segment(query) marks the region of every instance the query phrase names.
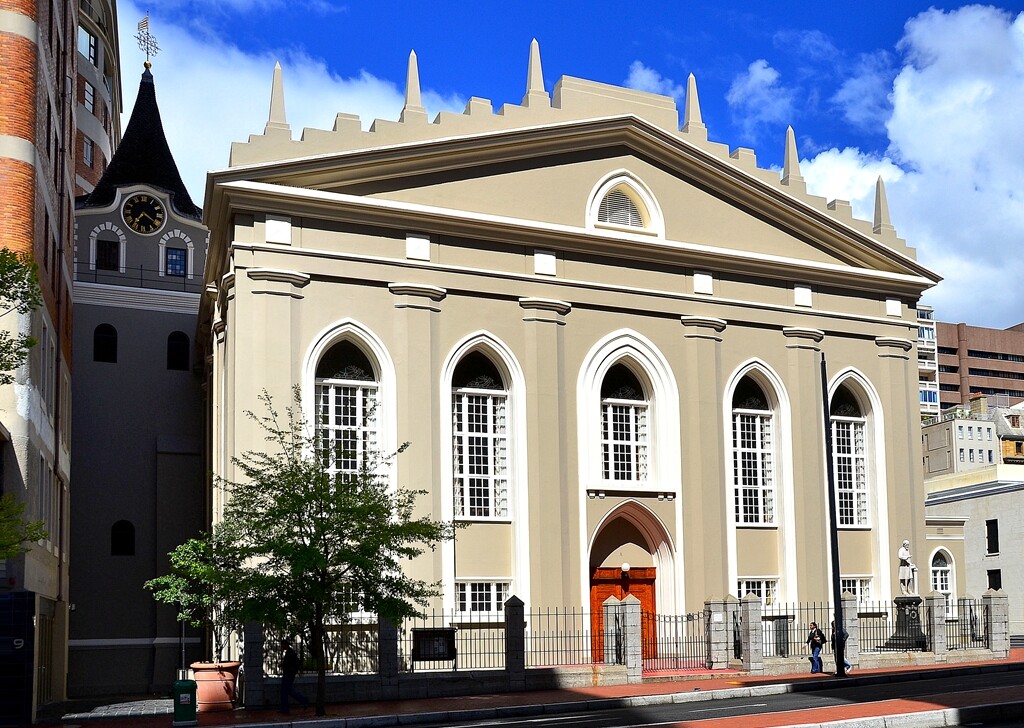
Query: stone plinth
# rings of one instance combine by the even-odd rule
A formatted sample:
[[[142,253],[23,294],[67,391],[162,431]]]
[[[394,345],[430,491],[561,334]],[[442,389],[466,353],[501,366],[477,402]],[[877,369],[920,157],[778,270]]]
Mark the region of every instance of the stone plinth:
[[[896,628],[893,634],[886,642],[884,647],[888,650],[905,651],[919,651],[927,649],[927,639],[922,628],[922,618],[921,613],[922,597],[916,596],[901,596],[894,599],[896,611]]]

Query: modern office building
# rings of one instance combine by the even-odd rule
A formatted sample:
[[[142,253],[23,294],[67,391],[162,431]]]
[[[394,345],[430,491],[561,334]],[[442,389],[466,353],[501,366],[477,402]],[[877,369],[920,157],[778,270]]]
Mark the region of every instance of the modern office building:
[[[109,163],[120,139],[120,117],[123,105],[121,85],[116,0],[79,0],[77,52],[75,164],[75,196],[92,191]]]
[[[917,308],[918,330],[917,350],[918,362],[919,388],[920,407],[922,418],[930,418],[940,413],[936,323],[934,317],[934,311],[931,306],[919,304]]]
[[[0,9],[0,66],[4,74],[0,95],[0,246],[30,256],[36,262],[44,305],[30,314],[7,313],[0,318],[0,326],[11,332],[28,332],[38,341],[25,364],[13,372],[15,382],[0,387],[0,491],[14,495],[27,505],[27,517],[44,520],[49,536],[23,554],[0,563],[0,724],[31,722],[39,706],[64,699],[68,624],[68,496],[71,486],[70,452],[71,348],[71,271],[75,177],[75,43],[78,9],[70,0],[13,0]]]
[[[180,177],[163,132],[153,76],[147,65],[124,137],[94,190],[78,200],[74,296],[76,373],[74,391],[76,407],[72,430],[77,477],[72,499],[71,545],[74,556],[69,587],[75,608],[70,625],[68,691],[74,697],[104,694],[165,692],[174,682],[182,649],[173,608],[156,604],[143,582],[167,572],[167,552],[204,528],[207,500],[203,449],[202,367],[194,344],[208,233]],[[186,638],[186,660],[199,659],[199,639],[190,629]]]
[[[940,398],[941,409],[966,403],[972,395],[979,393],[990,395],[1006,395],[1011,403],[1024,400],[1024,322],[1004,330],[966,325],[938,322],[936,326],[937,334]]]
[[[757,167],[754,151],[709,141],[691,75],[681,124],[673,98],[569,77],[546,89],[537,44],[532,45],[523,102],[500,107],[474,96],[462,114],[442,112],[431,121],[421,103],[416,57],[410,57],[405,106],[398,121],[377,120],[364,132],[358,118],[339,112],[333,130],[308,129],[295,141],[287,123],[280,69],[276,70],[266,130],[232,146],[230,168],[210,173],[206,219],[212,233],[199,324],[209,371],[212,470],[235,481],[231,457],[266,446],[245,411],[259,411],[261,390],[286,403],[298,384],[307,417],[326,417],[328,435],[356,448],[392,452],[399,442],[412,442],[390,473],[399,484],[428,491],[420,506],[440,518],[466,522],[457,539],[411,565],[414,575],[442,583],[441,607],[495,613],[510,593],[535,606],[591,605],[610,594],[634,593],[646,608],[669,613],[696,611],[708,596],[753,592],[768,600],[825,600],[828,578],[823,397],[827,397],[836,461],[843,586],[864,599],[888,599],[897,588],[895,552],[904,538],[921,554],[926,547],[920,427],[917,300],[937,279],[894,232],[880,181],[873,221],[855,220],[848,202],[808,196],[800,172],[794,133],[787,133],[783,174]],[[822,391],[822,354],[827,360],[827,393]]]

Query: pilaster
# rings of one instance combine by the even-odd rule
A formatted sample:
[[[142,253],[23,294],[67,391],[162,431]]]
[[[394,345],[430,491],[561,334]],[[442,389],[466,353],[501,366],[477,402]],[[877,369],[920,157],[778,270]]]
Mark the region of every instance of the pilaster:
[[[398,461],[401,483],[410,489],[427,491],[430,495],[417,501],[417,509],[422,513],[442,513],[442,488],[452,486],[441,483],[440,468],[436,454],[440,452],[439,432],[440,412],[440,355],[437,342],[437,332],[446,290],[436,286],[416,283],[397,282],[387,285],[392,294],[395,312],[393,317],[395,347],[391,353],[396,367],[397,443],[411,443]],[[442,554],[450,551],[450,542],[423,557],[432,560],[428,581],[440,578],[442,573]]]
[[[792,438],[793,504],[782,516],[787,519],[786,530],[793,535],[785,540],[786,564],[797,583],[785,583],[786,598],[807,601],[827,598],[827,559],[797,559],[796,553],[828,554],[828,510],[825,480],[825,456],[821,383],[820,345],[825,333],[819,330],[801,327],[787,327],[782,329],[787,351],[787,393],[790,397],[792,417]]]
[[[579,594],[575,566],[584,557],[579,554],[579,536],[565,525],[578,522],[579,499],[568,481],[568,464],[564,455],[568,450],[566,383],[565,364],[564,328],[572,306],[567,302],[543,298],[519,298],[525,330],[524,374],[526,378],[526,404],[528,468],[529,529],[516,529],[516,548],[519,553],[530,553],[531,603],[581,603],[587,596]],[[547,544],[557,543],[557,556],[548,548],[527,548],[525,541],[530,534],[543,534]]]
[[[699,316],[681,316],[684,364],[677,376],[680,392],[681,459],[686,465],[687,479],[682,485],[677,511],[682,523],[682,534],[692,534],[685,541],[686,558],[689,563],[703,564],[703,569],[686,569],[686,593],[700,596],[711,593],[727,593],[731,581],[727,554],[736,547],[725,526],[729,522],[725,489],[725,453],[723,413],[720,399],[723,386],[721,346],[727,323],[724,319]]]

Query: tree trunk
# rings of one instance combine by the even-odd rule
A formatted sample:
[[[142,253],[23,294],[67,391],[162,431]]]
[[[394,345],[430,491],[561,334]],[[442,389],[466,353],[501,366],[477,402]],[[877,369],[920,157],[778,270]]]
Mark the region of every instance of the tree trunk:
[[[325,629],[323,611],[318,604],[315,609],[314,619],[311,625],[312,648],[317,672],[317,683],[315,713],[318,717],[326,715],[325,706],[326,682],[326,663],[324,643]]]

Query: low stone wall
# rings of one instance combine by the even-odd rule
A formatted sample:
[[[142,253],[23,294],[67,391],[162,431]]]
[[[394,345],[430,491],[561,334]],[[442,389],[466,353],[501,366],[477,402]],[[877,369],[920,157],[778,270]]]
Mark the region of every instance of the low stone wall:
[[[509,692],[509,674],[503,670],[459,670],[447,672],[404,673],[398,677],[397,694],[385,695],[380,679],[374,675],[341,676],[329,675],[326,681],[326,702],[331,703],[372,701],[388,699],[411,699]],[[526,671],[526,690],[566,689],[627,684],[627,667],[619,665],[589,665],[531,669]],[[277,706],[280,694],[280,678],[267,677],[257,700],[253,701],[256,696],[245,695],[246,707]],[[312,700],[316,692],[317,675],[303,674],[296,678],[296,688]]]

